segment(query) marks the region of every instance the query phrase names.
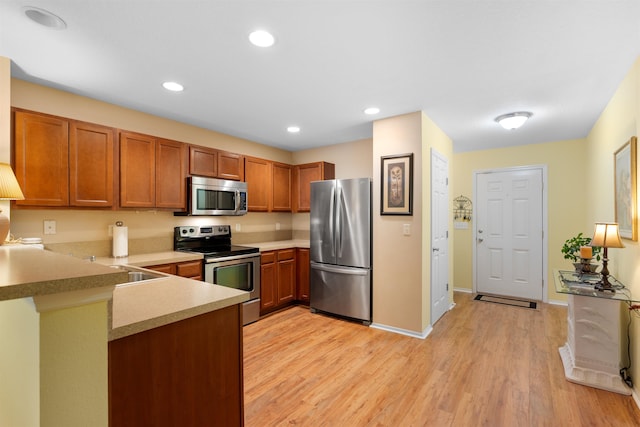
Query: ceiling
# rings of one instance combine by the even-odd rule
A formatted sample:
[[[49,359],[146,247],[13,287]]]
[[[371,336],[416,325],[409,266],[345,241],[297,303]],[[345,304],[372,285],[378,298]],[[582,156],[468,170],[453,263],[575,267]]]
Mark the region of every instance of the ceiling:
[[[287,150],[295,151],[372,137],[372,121],[421,110],[451,138],[456,152],[585,137],[640,53],[640,1],[636,0],[437,0],[155,0],[1,0],[0,5],[0,55],[11,59],[14,77]],[[63,31],[44,27],[26,18],[23,6],[42,7],[63,19],[68,26]],[[493,119],[500,114],[523,110],[534,113],[520,130],[505,131]],[[269,30],[277,40],[271,48],[259,48],[248,43],[248,34],[255,29]],[[168,92],[160,85],[167,80],[179,81],[186,89],[180,93]],[[381,108],[377,115],[367,116],[362,111],[371,105]],[[294,124],[302,129],[295,135],[285,129]]]

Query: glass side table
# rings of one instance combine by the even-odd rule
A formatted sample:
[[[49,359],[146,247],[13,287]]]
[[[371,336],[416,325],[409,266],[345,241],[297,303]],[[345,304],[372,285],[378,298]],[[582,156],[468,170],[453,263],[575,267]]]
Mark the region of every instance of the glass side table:
[[[600,279],[600,274],[578,274],[574,272],[554,269],[554,277],[556,292],[568,294],[567,343],[559,349],[567,380],[577,383],[627,395],[632,391],[620,377],[620,370],[624,363],[622,358],[627,356],[623,351],[626,345],[626,321],[621,323],[622,315],[627,309],[625,302],[634,302],[628,289],[614,277],[609,276],[609,280],[616,292],[603,292],[595,290],[595,285]]]

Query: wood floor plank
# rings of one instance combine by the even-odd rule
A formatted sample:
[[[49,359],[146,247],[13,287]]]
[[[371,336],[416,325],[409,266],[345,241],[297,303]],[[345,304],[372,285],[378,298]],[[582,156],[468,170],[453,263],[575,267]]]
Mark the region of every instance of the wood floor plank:
[[[558,350],[566,340],[566,308],[540,303],[537,310],[473,301],[471,294],[455,293],[456,306],[435,324],[431,335],[423,340],[379,330],[320,314],[311,314],[307,308],[295,307],[272,315],[244,328],[245,426],[252,427],[291,425],[318,426],[525,426],[561,425],[582,426],[639,426],[640,411],[631,397],[570,383],[566,380]]]

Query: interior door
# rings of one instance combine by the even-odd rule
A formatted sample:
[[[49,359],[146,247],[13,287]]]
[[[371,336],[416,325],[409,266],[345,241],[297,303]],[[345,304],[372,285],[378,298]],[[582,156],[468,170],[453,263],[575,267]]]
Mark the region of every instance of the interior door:
[[[537,168],[482,173],[476,174],[476,220],[476,288],[477,292],[536,300],[543,300],[543,200],[542,196],[543,188],[542,169]]]
[[[449,305],[448,290],[448,204],[448,160],[432,148],[431,155],[431,275],[431,323],[434,324],[447,310]]]

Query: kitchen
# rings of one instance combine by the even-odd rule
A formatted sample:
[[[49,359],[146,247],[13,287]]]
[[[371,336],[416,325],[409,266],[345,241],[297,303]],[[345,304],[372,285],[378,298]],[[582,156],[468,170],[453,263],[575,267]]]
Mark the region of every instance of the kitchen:
[[[411,218],[378,218],[376,234],[379,245],[376,283],[380,283],[374,296],[374,321],[395,328],[400,332],[424,335],[430,325],[428,304],[423,303],[428,296],[428,273],[420,269],[427,256],[425,244],[420,240],[428,235],[428,215],[422,209],[428,209],[427,193],[428,181],[421,171],[428,162],[429,145],[422,145],[427,140],[457,162],[452,181],[456,195],[459,190],[471,195],[471,186],[467,174],[479,167],[495,167],[507,164],[524,164],[548,162],[557,182],[567,173],[580,174],[580,169],[574,165],[576,154],[586,163],[587,159],[580,146],[581,140],[556,142],[518,150],[504,150],[497,153],[470,153],[453,156],[450,139],[423,113],[410,114],[374,124],[374,138],[318,149],[288,152],[140,113],[45,87],[10,78],[8,61],[2,61],[3,108],[14,107],[104,124],[133,131],[249,155],[289,164],[300,164],[321,160],[336,164],[336,177],[343,178],[369,176],[375,179],[379,176],[378,159],[387,154],[416,152],[416,205],[420,207]],[[12,209],[12,233],[17,237],[44,236],[45,244],[58,245],[59,252],[82,256],[109,251],[108,226],[120,220],[130,228],[131,248],[141,252],[158,250],[167,246],[173,226],[196,224],[196,219],[175,217],[170,213],[159,210],[102,211],[24,210]],[[236,243],[308,239],[308,214],[273,213],[250,213],[231,222]],[[456,246],[458,266],[463,279],[455,280],[454,287],[470,289],[472,285],[465,275],[470,273],[471,256],[464,248],[471,241],[470,232],[457,230],[453,234],[462,244]],[[24,342],[25,349],[18,346],[6,366],[16,362],[16,355],[27,355],[23,362],[38,366],[32,355],[33,342]],[[567,202],[563,197],[570,189],[560,188],[551,194],[551,208],[560,211]],[[551,230],[555,236],[575,222],[575,218],[565,218],[559,215]],[[43,235],[42,225],[44,220],[56,220],[56,235]],[[38,327],[34,319],[25,319],[23,331],[25,337]],[[402,280],[396,280],[395,265],[406,265]],[[411,236],[402,236],[402,225],[410,222],[413,232]],[[549,255],[551,264],[562,263],[561,257],[552,250]],[[587,201],[575,199],[571,204],[578,210],[586,205]],[[8,156],[8,140],[5,136],[2,146]],[[608,170],[591,165],[605,177]],[[561,299],[551,290],[551,299]],[[637,76],[636,65],[632,75]],[[552,240],[550,246],[559,246]],[[24,382],[33,383],[31,378]],[[8,123],[8,116],[2,119]]]

